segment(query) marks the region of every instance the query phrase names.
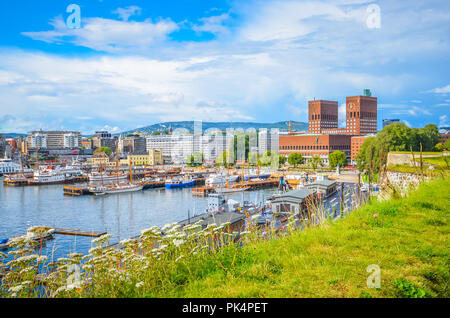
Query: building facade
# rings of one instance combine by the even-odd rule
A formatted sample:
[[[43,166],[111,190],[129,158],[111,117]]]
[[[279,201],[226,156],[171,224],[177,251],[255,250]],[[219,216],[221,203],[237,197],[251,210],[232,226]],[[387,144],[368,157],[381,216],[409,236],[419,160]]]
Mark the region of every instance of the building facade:
[[[44,131],[33,131],[28,134],[27,140],[28,144],[28,148],[76,148],[80,147],[82,138],[80,132],[72,131]]]
[[[322,133],[322,130],[327,129],[327,130],[334,129],[338,129],[338,102],[336,101],[318,100],[308,101],[308,125],[310,133]]]

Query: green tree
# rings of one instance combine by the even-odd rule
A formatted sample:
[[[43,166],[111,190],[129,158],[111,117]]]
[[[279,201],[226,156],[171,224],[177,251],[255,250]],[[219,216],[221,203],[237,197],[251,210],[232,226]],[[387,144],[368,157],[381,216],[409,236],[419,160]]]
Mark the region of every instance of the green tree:
[[[202,153],[195,152],[193,155],[189,156],[188,157],[186,161],[187,166],[191,167],[200,166],[202,165],[204,158]]]
[[[448,139],[444,144],[444,149],[448,151],[450,151],[450,139]]]
[[[441,152],[445,150],[444,144],[442,143],[437,143],[435,146],[435,150]]]
[[[329,155],[329,162],[330,168],[335,169],[339,163],[340,168],[346,165],[347,163],[347,157],[344,152],[337,150],[335,151]]]
[[[286,156],[284,155],[279,155],[279,164],[280,166],[285,164],[286,160]]]
[[[310,158],[309,163],[310,164],[312,169],[315,170],[317,169],[320,164],[321,167],[323,163],[321,157],[317,155],[314,155]]]
[[[303,156],[299,153],[290,153],[288,157],[288,162],[289,164],[294,166],[295,167],[299,164],[303,163]]]
[[[102,147],[98,148],[94,151],[97,152],[103,152],[108,156],[110,156],[112,153],[112,149],[109,147]]]
[[[265,152],[264,152],[262,156],[260,158],[260,165],[265,166],[267,166],[271,164],[271,158],[272,154],[270,150]]]

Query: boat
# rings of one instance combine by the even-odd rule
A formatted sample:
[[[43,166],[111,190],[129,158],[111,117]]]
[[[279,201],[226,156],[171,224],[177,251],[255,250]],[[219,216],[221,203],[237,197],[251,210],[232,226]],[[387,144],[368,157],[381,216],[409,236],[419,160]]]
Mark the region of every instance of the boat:
[[[0,250],[10,248],[10,245],[15,242],[19,240],[25,239],[26,240],[36,240],[34,241],[47,240],[52,239],[55,231],[55,229],[45,227],[48,229],[41,235],[37,234],[34,230],[42,227],[36,226],[38,227],[32,227],[28,229],[26,234],[24,235],[19,236],[11,238],[4,238],[0,239]]]
[[[235,183],[239,179],[239,175],[230,175],[227,177],[226,175],[222,174],[216,174],[209,176],[205,181],[205,185],[208,186],[212,186],[223,185],[227,183],[227,179],[228,181],[228,183]]]
[[[126,174],[121,173],[119,174],[102,174],[97,172],[93,172],[93,173],[88,174],[89,181],[108,181],[123,180],[128,178],[128,175]]]
[[[41,185],[60,184],[64,184],[73,182],[74,177],[65,173],[61,171],[52,169],[45,168],[36,170],[33,174],[33,178],[29,179],[28,182],[29,185]]]
[[[249,187],[242,187],[234,188],[218,187],[220,188],[215,188],[215,192],[218,193],[235,193],[245,191],[251,188]]]
[[[194,186],[195,181],[191,178],[186,178],[174,177],[174,178],[166,180],[165,184],[165,188],[167,189],[180,188],[192,186]]]
[[[88,188],[89,192],[95,195],[113,194],[118,193],[132,192],[139,191],[143,189],[143,185],[140,185],[128,183],[123,183],[125,184],[103,185],[97,185],[89,186]]]

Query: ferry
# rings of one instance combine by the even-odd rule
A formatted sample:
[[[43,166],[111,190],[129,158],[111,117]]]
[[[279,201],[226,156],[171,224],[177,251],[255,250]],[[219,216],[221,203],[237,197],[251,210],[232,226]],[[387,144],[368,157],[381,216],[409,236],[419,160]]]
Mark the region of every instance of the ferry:
[[[174,177],[174,178],[166,180],[165,184],[165,188],[167,189],[180,188],[192,186],[194,186],[195,181],[191,178],[186,178]]]
[[[39,169],[33,172],[33,178],[29,179],[28,182],[29,185],[41,185],[60,184],[64,184],[73,182],[74,178],[73,176],[66,174],[62,171],[45,168],[46,169]]]

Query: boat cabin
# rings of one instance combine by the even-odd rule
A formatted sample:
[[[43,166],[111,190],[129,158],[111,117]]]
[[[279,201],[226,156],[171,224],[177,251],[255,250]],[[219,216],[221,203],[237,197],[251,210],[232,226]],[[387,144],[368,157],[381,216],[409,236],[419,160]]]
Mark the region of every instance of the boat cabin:
[[[337,182],[334,180],[328,179],[328,177],[326,176],[319,176],[316,181],[306,185],[306,188],[313,190],[315,190],[322,198],[322,196],[326,198],[332,195],[337,192]]]
[[[315,191],[305,188],[301,188],[303,189],[294,190],[281,194],[275,195],[271,201],[271,208],[274,214],[300,213],[302,215],[306,215],[307,210],[307,206],[308,200],[312,200],[316,195]]]

